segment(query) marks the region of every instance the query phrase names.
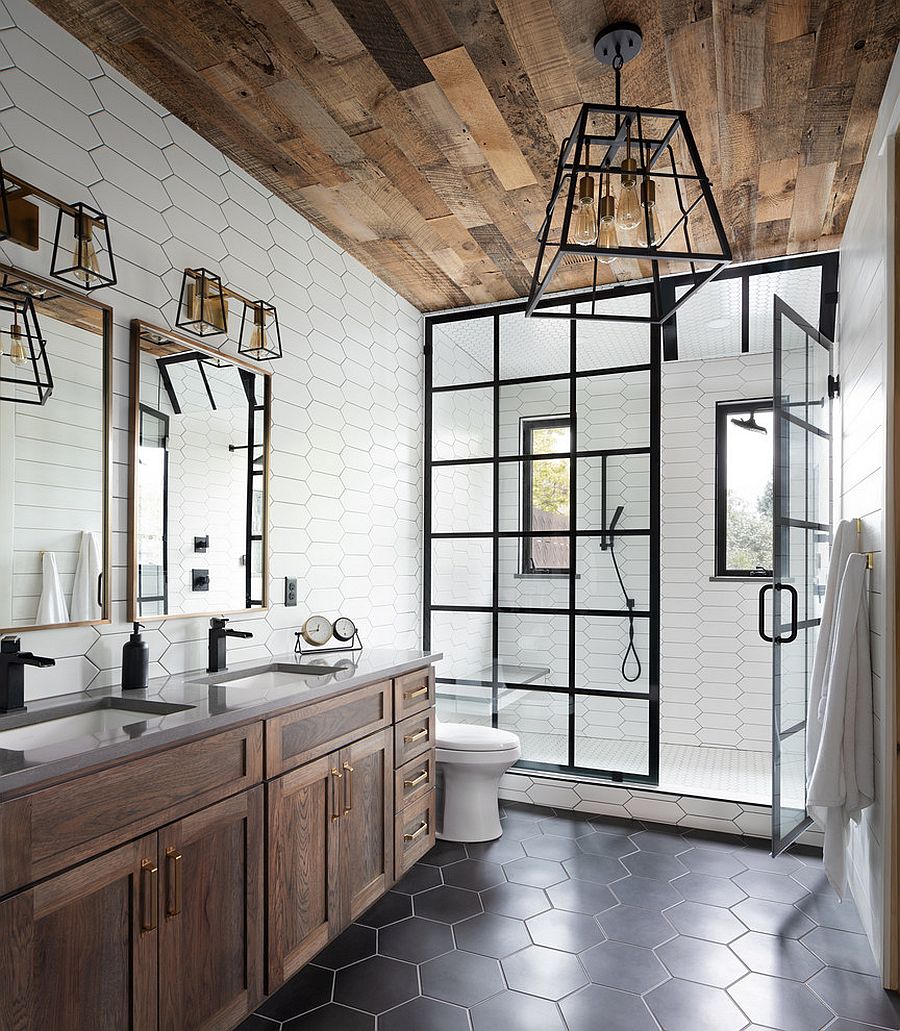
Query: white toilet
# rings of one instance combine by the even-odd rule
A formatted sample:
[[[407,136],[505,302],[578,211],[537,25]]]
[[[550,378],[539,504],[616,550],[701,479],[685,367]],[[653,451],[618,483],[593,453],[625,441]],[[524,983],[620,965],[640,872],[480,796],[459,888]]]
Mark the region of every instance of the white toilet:
[[[521,756],[520,740],[514,733],[482,726],[438,722],[436,728],[437,798],[437,838],[450,841],[467,842],[489,841],[501,837],[502,831],[499,816],[498,791],[501,777]]]

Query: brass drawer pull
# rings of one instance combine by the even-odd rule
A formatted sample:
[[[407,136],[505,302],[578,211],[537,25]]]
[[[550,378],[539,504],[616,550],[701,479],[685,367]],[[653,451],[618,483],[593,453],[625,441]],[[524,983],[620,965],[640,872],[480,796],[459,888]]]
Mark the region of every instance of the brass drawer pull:
[[[420,826],[416,830],[411,833],[404,833],[403,838],[404,842],[411,842],[415,841],[428,831],[428,821],[424,819]]]
[[[404,744],[410,744],[415,743],[428,737],[428,727],[425,727],[420,730],[412,734],[404,736]]]
[[[143,859],[141,863],[141,932],[146,933],[157,929],[157,888],[158,868],[156,864],[148,859]]]
[[[408,700],[412,700],[427,695],[429,688],[427,682],[425,685],[412,691],[404,692],[404,698]]]
[[[352,776],[354,769],[350,763],[345,761],[342,765],[346,775],[344,779],[344,806],[343,812],[346,816],[352,809],[353,804],[352,799]]]
[[[404,780],[404,787],[409,788],[413,788],[425,782],[429,779],[429,771],[427,767],[413,778]]]
[[[182,854],[173,847],[167,847],[165,855],[167,867],[167,887],[171,892],[171,906],[169,902],[169,897],[167,894],[166,917],[170,918],[180,914],[182,906],[182,899],[180,869]]]
[[[332,786],[332,808],[331,817],[332,821],[338,820],[341,814],[340,803],[338,793],[338,782],[342,779],[343,775],[337,768],[331,768]]]

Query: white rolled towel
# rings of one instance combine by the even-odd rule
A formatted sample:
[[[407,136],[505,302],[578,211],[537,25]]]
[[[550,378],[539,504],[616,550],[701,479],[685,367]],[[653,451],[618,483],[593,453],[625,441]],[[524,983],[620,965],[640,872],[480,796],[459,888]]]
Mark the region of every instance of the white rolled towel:
[[[99,546],[96,533],[83,530],[78,561],[74,579],[71,606],[71,619],[76,622],[98,620],[102,618],[102,608],[98,602],[99,588],[99,578],[102,572]]]
[[[69,615],[59,576],[55,553],[46,551],[42,555],[42,588],[37,610],[36,625],[47,625],[65,623],[69,622]]]

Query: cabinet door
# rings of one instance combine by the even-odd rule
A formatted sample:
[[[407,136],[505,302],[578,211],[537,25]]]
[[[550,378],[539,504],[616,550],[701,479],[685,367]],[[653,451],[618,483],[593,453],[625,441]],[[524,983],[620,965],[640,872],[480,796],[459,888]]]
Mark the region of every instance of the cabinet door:
[[[157,1031],[157,835],[149,835],[0,902],[0,1029],[10,1031]]]
[[[160,888],[159,1031],[211,1031],[236,1026],[262,998],[263,900],[263,788],[257,787],[171,824],[159,831],[160,867]]]
[[[341,750],[342,796],[340,827],[341,847],[342,922],[345,926],[354,920],[387,891],[393,880],[393,843],[392,824],[393,802],[393,731],[389,727]]]
[[[272,781],[267,785],[268,797],[268,934],[267,991],[271,992],[321,950],[340,929],[339,882],[339,841],[342,798],[342,780],[339,753],[319,759]]]

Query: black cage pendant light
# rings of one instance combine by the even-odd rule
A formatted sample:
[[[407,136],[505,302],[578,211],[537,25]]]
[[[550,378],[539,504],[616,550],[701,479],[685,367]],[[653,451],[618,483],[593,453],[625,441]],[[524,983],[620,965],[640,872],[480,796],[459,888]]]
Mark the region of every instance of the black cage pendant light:
[[[53,392],[53,382],[46,350],[46,343],[42,336],[33,300],[29,294],[8,284],[5,277],[0,284],[0,401],[31,405],[44,405]]]
[[[238,350],[238,354],[249,357],[257,361],[274,360],[282,358],[282,349],[277,312],[274,306],[260,300],[255,302],[244,302]]]
[[[183,276],[176,326],[202,336],[225,334],[228,329],[228,311],[225,290],[220,277],[205,268],[185,268]]]
[[[561,267],[592,262],[594,292],[598,286],[599,264],[636,263],[636,278],[651,278],[649,313],[627,314],[605,310],[594,296],[589,305],[579,305],[575,318],[661,324],[731,261],[731,250],[685,113],[680,111],[633,107],[621,103],[621,70],[642,49],[641,29],[631,23],[618,23],[605,28],[595,39],[594,56],[615,73],[615,104],[583,104],[574,128],[562,145],[551,195],[538,236],[539,248],[525,315],[571,319],[570,312],[546,310],[537,306]],[[686,284],[672,290],[663,289],[662,276],[677,273],[688,276]]]

